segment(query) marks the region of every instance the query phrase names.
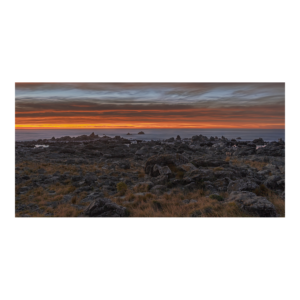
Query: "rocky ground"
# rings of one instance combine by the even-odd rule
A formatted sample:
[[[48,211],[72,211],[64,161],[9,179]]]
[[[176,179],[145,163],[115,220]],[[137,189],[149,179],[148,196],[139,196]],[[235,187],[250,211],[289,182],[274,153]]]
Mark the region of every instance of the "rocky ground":
[[[285,217],[285,145],[283,141],[268,143],[259,138],[250,142],[213,137],[194,136],[190,139],[172,138],[162,141],[153,141],[129,140],[117,136],[114,138],[102,137],[93,134],[73,138],[67,137],[25,142],[16,142],[15,194],[15,212],[17,217]],[[42,144],[47,147],[35,147]]]

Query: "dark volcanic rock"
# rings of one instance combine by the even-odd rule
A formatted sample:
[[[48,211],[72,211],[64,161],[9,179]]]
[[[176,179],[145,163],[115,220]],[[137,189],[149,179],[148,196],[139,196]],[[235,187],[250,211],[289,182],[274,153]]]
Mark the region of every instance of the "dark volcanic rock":
[[[104,198],[100,198],[95,200],[88,206],[84,212],[84,214],[90,217],[125,217],[126,213],[126,208],[118,205],[114,203],[109,199]]]
[[[268,217],[275,217],[277,216],[275,208],[273,204],[265,198],[264,197],[256,196],[256,194],[249,192],[244,191],[244,192],[235,191],[230,193],[230,195],[227,201],[230,202],[235,202],[240,208],[253,215],[253,216]]]
[[[268,178],[264,183],[264,185],[268,188],[272,190],[281,189],[283,185],[282,184],[281,179],[283,179],[279,176],[274,175],[269,177]]]
[[[159,175],[161,176],[154,177],[151,179],[155,185],[163,185],[167,184],[168,180],[168,176],[166,175]]]
[[[77,151],[75,149],[71,148],[64,148],[60,150],[59,153],[72,154],[73,154]]]
[[[229,165],[229,163],[223,160],[213,159],[206,159],[198,158],[200,159],[196,159],[191,162],[194,165],[199,168],[200,167],[216,167]]]
[[[250,180],[246,179],[238,179],[240,180],[232,181],[230,182],[228,186],[227,190],[230,194],[233,191],[249,191],[251,192],[255,190],[258,186],[256,183]]]
[[[176,165],[176,166],[181,164],[188,163],[188,159],[184,156],[180,154],[166,154],[162,155],[156,155],[149,158],[146,162],[145,169],[145,173],[151,176],[155,176],[155,172],[153,169],[156,164],[160,166],[165,166]]]
[[[252,143],[259,145],[264,145],[264,140],[261,138],[257,138],[259,139],[254,139]]]
[[[197,170],[193,170],[186,173],[185,174],[183,179],[185,183],[195,182],[209,180],[213,180],[214,178],[214,176],[212,170],[204,169],[195,169]]]

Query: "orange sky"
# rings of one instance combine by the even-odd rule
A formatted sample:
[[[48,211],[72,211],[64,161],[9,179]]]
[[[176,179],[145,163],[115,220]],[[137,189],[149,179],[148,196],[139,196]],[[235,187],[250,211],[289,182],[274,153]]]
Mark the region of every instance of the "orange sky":
[[[138,128],[142,129],[151,128],[252,128],[273,129],[285,127],[285,121],[284,84],[273,83],[250,83],[180,84],[176,83],[172,84],[99,84],[69,83],[51,84],[33,83],[31,84],[16,84],[16,112],[15,125],[16,129],[39,129],[106,128]]]

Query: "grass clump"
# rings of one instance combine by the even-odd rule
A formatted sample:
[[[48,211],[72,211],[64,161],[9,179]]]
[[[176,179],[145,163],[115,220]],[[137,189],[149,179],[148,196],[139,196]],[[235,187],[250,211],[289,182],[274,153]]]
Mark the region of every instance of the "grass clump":
[[[219,171],[221,171],[225,169],[222,167],[217,167],[213,169],[214,172]]]
[[[119,182],[117,185],[117,190],[121,195],[125,195],[125,194],[127,190],[128,189],[126,184],[123,182]]]
[[[224,198],[222,196],[214,194],[213,194],[209,196],[210,199],[214,199],[218,201],[224,201]]]
[[[255,189],[254,192],[257,196],[261,196],[264,197],[268,196],[268,195],[270,191],[264,184],[260,184],[260,186]]]

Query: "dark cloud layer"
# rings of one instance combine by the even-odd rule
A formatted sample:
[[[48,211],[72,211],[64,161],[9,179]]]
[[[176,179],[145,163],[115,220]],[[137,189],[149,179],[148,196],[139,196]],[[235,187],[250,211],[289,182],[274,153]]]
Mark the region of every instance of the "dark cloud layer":
[[[69,124],[76,127],[76,124],[93,123],[96,127],[98,123],[115,123],[119,127],[127,127],[129,123],[138,126],[144,124],[148,126],[160,126],[165,127],[167,123],[175,127],[191,124],[196,127],[219,125],[239,127],[238,124],[266,128],[284,128],[285,102],[284,96],[285,92],[284,83],[16,83],[16,127],[26,127],[26,123],[31,125],[38,124]]]

